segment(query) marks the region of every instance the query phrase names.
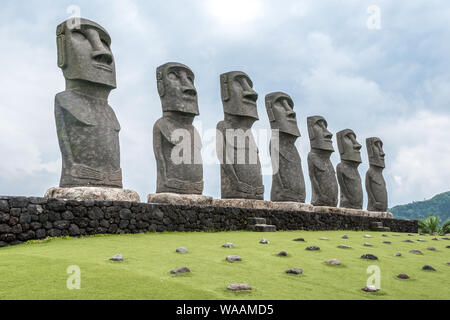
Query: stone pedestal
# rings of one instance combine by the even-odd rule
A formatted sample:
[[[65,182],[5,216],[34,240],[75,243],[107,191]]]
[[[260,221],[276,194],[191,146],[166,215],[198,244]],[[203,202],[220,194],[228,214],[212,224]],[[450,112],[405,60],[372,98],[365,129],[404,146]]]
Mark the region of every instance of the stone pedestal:
[[[112,201],[135,202],[140,203],[140,197],[137,192],[130,190],[119,189],[113,188],[89,187],[79,187],[75,188],[52,188],[47,191],[44,198],[51,198],[65,200],[70,200],[83,201],[87,200],[102,201]]]
[[[168,204],[173,205],[194,206],[211,206],[213,202],[213,198],[211,197],[200,195],[188,195],[168,193],[162,193],[158,194],[150,194],[148,197],[148,204]]]
[[[235,199],[214,199],[212,203],[212,206],[217,207],[232,207],[246,209],[256,209],[269,210],[273,209],[273,202],[257,200]]]
[[[328,207],[313,207],[313,212],[320,213],[328,213],[346,215],[359,216],[363,216],[376,218],[393,219],[393,215],[392,213],[384,212],[373,212],[365,210],[353,209],[344,208]]]

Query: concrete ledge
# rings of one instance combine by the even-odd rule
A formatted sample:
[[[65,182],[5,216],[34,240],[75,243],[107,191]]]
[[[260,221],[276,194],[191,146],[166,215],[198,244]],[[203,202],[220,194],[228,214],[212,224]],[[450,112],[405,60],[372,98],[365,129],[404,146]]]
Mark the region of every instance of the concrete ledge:
[[[185,195],[169,193],[163,193],[159,194],[150,194],[148,197],[148,204],[168,204],[172,205],[193,206],[211,206],[213,202],[213,198],[211,197],[200,195]]]
[[[67,200],[71,200],[84,201],[88,200],[101,201],[117,201],[140,202],[140,197],[137,192],[130,190],[111,188],[87,187],[65,188],[58,188],[52,188],[47,191],[44,197],[49,198]]]

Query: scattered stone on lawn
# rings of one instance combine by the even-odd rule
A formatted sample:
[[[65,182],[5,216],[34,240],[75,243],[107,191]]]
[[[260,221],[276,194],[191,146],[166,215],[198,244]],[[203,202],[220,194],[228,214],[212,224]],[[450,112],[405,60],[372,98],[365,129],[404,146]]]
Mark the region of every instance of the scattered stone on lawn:
[[[441,239],[445,240],[450,240],[450,238],[447,237],[445,237]]]
[[[403,242],[410,243],[415,243],[411,240],[407,239],[408,240],[404,240]]]
[[[402,273],[398,275],[397,278],[405,280],[409,279],[409,276],[407,275],[408,274]]]
[[[428,242],[424,239],[419,239],[416,241],[421,242]]]
[[[366,254],[360,257],[363,259],[370,260],[378,260],[378,257],[374,255],[370,254]]]
[[[439,239],[438,238],[434,238],[431,240],[435,241],[439,241]]]
[[[450,266],[450,262],[446,262],[448,263],[446,264]]]
[[[325,262],[329,265],[341,265],[341,262],[336,258],[332,259],[331,259]]]
[[[433,247],[429,247],[428,249],[427,247],[427,250],[432,251],[437,251],[437,249]]]
[[[181,247],[180,247],[176,249],[176,252],[179,253],[185,254],[189,252],[187,248]]]
[[[232,284],[228,286],[227,289],[231,291],[251,291],[252,289],[252,287],[247,284]]]
[[[186,267],[182,267],[182,268],[175,269],[171,271],[171,274],[179,274],[190,273],[191,271],[190,269]]]
[[[393,256],[398,257],[402,257],[402,254],[401,253],[397,253]]]
[[[242,258],[239,256],[229,256],[225,259],[229,262],[238,262],[242,261]]]
[[[236,246],[232,243],[226,243],[221,247],[226,248],[233,248]]]
[[[349,239],[349,236],[347,235],[345,235],[341,238],[344,239]]]
[[[276,255],[283,257],[287,257],[288,255],[287,251],[282,251],[280,252]]]
[[[343,249],[352,249],[352,247],[350,246],[345,245],[342,245],[338,246],[338,248]]]
[[[425,265],[422,269],[425,271],[435,271],[437,270],[432,267],[433,266],[427,265]]]
[[[418,250],[411,250],[410,253],[412,254],[419,255],[423,255],[422,251]]]
[[[323,237],[319,240],[328,241],[329,241],[329,239],[325,237]]]
[[[369,243],[365,243],[364,246],[367,247],[373,247],[373,245]]]
[[[385,241],[382,243],[386,244],[390,244],[389,245],[393,243],[390,241]]]
[[[415,234],[410,234],[412,233],[408,234],[408,236],[415,236]]]
[[[373,237],[370,235],[365,235],[364,238],[365,238],[369,239]]]
[[[319,251],[320,249],[320,247],[314,246],[310,246],[305,249],[308,251]]]
[[[298,238],[293,240],[296,242],[305,242],[305,239],[303,238]]]
[[[122,254],[118,254],[109,259],[111,261],[117,262],[121,262],[125,260],[124,256]]]
[[[294,268],[292,269],[286,270],[287,275],[288,274],[292,274],[299,275],[303,274],[303,270],[300,268]]]
[[[374,293],[380,291],[374,286],[367,286],[361,290],[367,292],[371,293]]]
[[[390,236],[386,235],[388,234],[383,234],[382,237],[386,237],[385,238]]]
[[[393,234],[393,236],[398,237],[402,235],[399,234]]]
[[[450,246],[445,247],[448,249],[450,249]]]
[[[260,242],[260,244],[267,245],[271,243],[266,239],[262,239]]]

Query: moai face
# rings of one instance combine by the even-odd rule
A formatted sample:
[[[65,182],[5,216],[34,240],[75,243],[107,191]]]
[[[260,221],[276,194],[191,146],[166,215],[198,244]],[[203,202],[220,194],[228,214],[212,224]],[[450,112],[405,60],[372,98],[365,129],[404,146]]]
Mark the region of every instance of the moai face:
[[[111,43],[111,39],[106,30],[94,22],[84,19],[80,19],[80,25],[73,25],[72,20],[69,20],[59,25],[57,29],[58,65],[63,71],[64,77],[68,80],[79,80],[86,81],[107,86],[112,88],[116,88],[116,75],[114,58],[110,48]]]
[[[382,168],[385,168],[385,154],[383,150],[383,142],[378,138],[368,138],[366,141],[369,158],[370,165]]]
[[[293,110],[294,106],[294,103],[290,96],[286,94],[281,92],[273,93],[266,96],[266,106],[272,130],[278,130],[285,133],[298,137],[302,136],[301,135],[298,127],[296,114]]]
[[[221,75],[221,83],[222,99],[224,106],[224,112],[227,114],[239,116],[245,116],[259,120],[257,106],[258,94],[253,89],[253,83],[247,74],[240,72],[232,72]]]
[[[308,128],[311,144],[311,148],[314,149],[329,151],[334,152],[334,149],[332,140],[333,134],[328,131],[328,123],[322,116],[318,116],[308,118]]]
[[[356,134],[352,130],[347,129],[337,133],[337,138],[339,151],[341,156],[341,159],[358,163],[362,163],[361,154],[360,149],[361,151],[362,146],[357,140]]]
[[[157,68],[157,77],[158,91],[161,98],[162,106],[164,112],[181,112],[195,116],[199,115],[198,98],[197,91],[194,84],[195,76],[190,68],[180,63],[168,63]]]

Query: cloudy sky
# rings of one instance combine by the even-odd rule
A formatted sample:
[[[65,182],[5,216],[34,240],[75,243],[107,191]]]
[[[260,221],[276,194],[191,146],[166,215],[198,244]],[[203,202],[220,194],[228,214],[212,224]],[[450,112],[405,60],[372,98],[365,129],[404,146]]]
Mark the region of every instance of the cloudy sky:
[[[0,195],[42,196],[48,188],[59,185],[61,161],[53,115],[55,94],[64,90],[64,79],[56,64],[55,27],[80,9],[82,17],[96,21],[107,29],[112,36],[118,76],[118,89],[112,92],[110,101],[122,125],[121,144],[125,187],[138,191],[143,199],[156,188],[156,164],[152,149],[152,126],[162,114],[156,87],[155,71],[158,66],[169,61],[183,62],[195,71],[201,112],[197,125],[203,133],[214,128],[223,117],[219,86],[219,74],[240,69],[250,75],[260,96],[259,105],[260,120],[255,126],[256,130],[268,129],[269,125],[264,105],[264,95],[274,91],[283,91],[293,96],[303,137],[298,142],[306,177],[306,161],[309,145],[305,118],[314,115],[322,115],[327,118],[332,133],[351,127],[363,143],[367,137],[378,136],[384,141],[388,167],[385,172],[389,190],[391,206],[427,198],[450,189],[450,2],[442,0],[415,0],[403,1],[381,0],[333,0],[325,1],[303,0],[151,0],[107,0],[72,1],[29,0],[25,1],[1,0],[0,9]],[[205,194],[220,197],[219,168],[217,164],[205,164]],[[366,151],[360,172],[363,176],[368,168]],[[265,175],[268,200],[271,186],[271,175]],[[267,152],[266,141],[259,142],[263,155]],[[335,166],[340,161],[337,152],[332,159]],[[311,194],[307,178],[309,200]]]

